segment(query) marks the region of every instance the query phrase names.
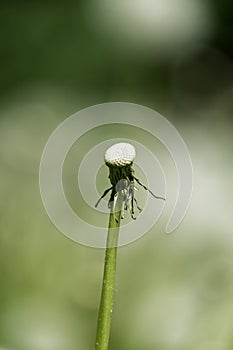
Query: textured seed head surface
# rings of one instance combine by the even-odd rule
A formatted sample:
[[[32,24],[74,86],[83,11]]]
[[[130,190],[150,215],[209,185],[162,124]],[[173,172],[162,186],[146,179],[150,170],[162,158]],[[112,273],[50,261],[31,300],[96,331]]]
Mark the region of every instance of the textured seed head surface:
[[[136,154],[136,152],[134,146],[128,143],[117,143],[112,146],[106,150],[104,158],[105,162],[107,165],[118,166],[125,166],[130,164],[134,161]]]

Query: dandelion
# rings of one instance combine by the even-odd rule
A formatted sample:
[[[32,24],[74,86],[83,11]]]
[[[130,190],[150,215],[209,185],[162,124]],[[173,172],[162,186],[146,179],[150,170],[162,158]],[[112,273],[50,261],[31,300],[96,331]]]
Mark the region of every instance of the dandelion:
[[[111,190],[110,198],[108,204],[110,212],[107,241],[105,255],[104,270],[101,297],[100,302],[96,337],[95,350],[107,350],[109,342],[111,322],[113,307],[113,303],[115,287],[116,264],[117,258],[117,249],[120,225],[120,221],[124,216],[124,211],[129,208],[132,218],[135,219],[134,212],[134,203],[135,203],[140,213],[141,210],[135,197],[135,181],[157,199],[165,200],[163,197],[155,196],[145,185],[141,183],[139,179],[134,176],[133,162],[136,155],[135,147],[128,143],[117,143],[107,149],[104,158],[106,164],[109,168],[109,178],[112,186],[105,190],[103,194],[97,202],[95,206],[96,208],[103,197],[104,198]]]

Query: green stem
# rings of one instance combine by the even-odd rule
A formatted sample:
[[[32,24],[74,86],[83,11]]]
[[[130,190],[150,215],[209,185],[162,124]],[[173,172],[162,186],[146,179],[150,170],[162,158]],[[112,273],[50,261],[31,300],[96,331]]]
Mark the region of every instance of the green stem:
[[[122,199],[120,195],[118,196],[115,213],[111,211],[109,221],[108,234],[107,241],[107,245],[105,253],[105,261],[103,279],[102,290],[99,311],[97,329],[96,339],[95,350],[107,350],[109,341],[112,313],[113,307],[113,303],[115,288],[116,265],[117,253],[117,249],[121,216]]]

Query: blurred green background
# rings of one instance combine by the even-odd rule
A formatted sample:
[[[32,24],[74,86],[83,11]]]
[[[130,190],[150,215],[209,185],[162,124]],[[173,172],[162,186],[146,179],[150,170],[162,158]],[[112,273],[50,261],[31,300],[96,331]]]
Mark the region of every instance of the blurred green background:
[[[156,226],[145,236],[133,244],[120,248],[118,258],[117,289],[113,318],[110,349],[145,350],[229,350],[233,348],[233,287],[232,160],[233,64],[232,5],[229,1],[165,0],[89,1],[17,1],[2,1],[0,5],[1,40],[0,119],[0,219],[0,350],[93,350],[101,285],[104,251],[78,245],[61,235],[49,221],[41,201],[38,182],[38,172],[41,153],[50,134],[68,116],[85,107],[102,102],[125,101],[145,105],[156,110],[172,122],[182,135],[190,151],[194,168],[194,191],[190,208],[183,222],[171,236],[162,233],[170,211],[167,210]],[[168,189],[174,191],[171,174]],[[104,178],[102,186],[108,183]],[[145,143],[150,141],[144,136]]]

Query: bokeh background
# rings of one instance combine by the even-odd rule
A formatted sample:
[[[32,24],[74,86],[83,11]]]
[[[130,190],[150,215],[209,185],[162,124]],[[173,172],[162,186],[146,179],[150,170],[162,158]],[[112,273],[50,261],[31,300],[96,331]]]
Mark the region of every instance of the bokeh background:
[[[147,235],[133,244],[120,248],[118,258],[117,286],[110,344],[110,350],[175,350],[230,350],[233,346],[233,287],[232,160],[233,64],[232,5],[230,1],[170,0],[129,0],[125,1],[90,0],[86,1],[7,1],[1,1],[0,8],[1,73],[0,78],[0,219],[0,350],[93,350],[102,276],[104,251],[79,245],[67,239],[56,230],[45,213],[39,193],[38,172],[41,154],[48,137],[57,126],[70,115],[83,108],[94,104],[113,101],[126,101],[144,105],[156,110],[172,122],[182,135],[190,151],[194,168],[194,193],[189,211],[179,228],[169,237],[163,233],[169,210]],[[150,143],[148,135],[142,135],[142,141]],[[174,192],[171,174],[169,189]],[[88,148],[88,137],[82,146]],[[104,188],[108,179],[98,185]],[[101,129],[95,139],[100,139]],[[107,135],[102,131],[103,139]]]

